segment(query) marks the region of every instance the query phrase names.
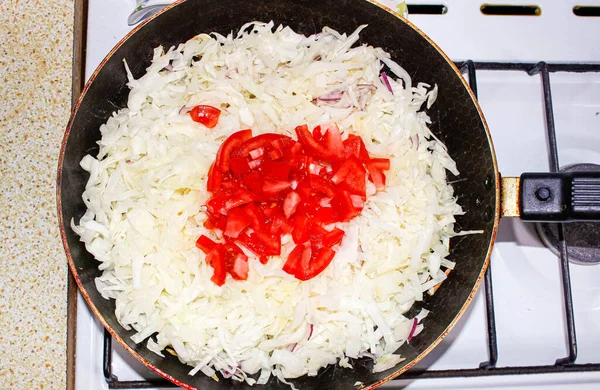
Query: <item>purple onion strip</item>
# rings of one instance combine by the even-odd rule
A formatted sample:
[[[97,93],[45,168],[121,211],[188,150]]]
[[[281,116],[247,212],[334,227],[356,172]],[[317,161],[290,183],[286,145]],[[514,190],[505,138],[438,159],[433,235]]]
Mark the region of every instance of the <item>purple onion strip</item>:
[[[382,80],[386,87],[392,95],[394,94],[390,83],[386,73],[384,72],[382,72],[381,75]]]

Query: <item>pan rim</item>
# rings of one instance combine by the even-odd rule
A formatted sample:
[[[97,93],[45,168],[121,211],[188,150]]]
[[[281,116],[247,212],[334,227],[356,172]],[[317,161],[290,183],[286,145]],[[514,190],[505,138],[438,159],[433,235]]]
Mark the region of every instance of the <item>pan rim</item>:
[[[130,347],[107,322],[95,305],[83,286],[73,260],[67,238],[62,212],[61,188],[62,180],[62,171],[66,146],[74,120],[81,104],[87,92],[98,74],[113,55],[129,38],[146,25],[164,13],[186,1],[187,0],[177,0],[141,23],[133,29],[119,41],[103,59],[87,81],[73,109],[62,140],[58,163],[56,186],[57,213],[61,238],[71,273],[77,283],[79,290],[90,309],[103,326],[119,344],[144,365],[159,375],[180,387],[190,390],[197,390],[197,388],[178,380],[155,366]],[[467,309],[479,288],[488,267],[500,220],[500,199],[501,185],[495,150],[489,129],[481,108],[473,92],[457,67],[441,48],[415,25],[404,17],[386,6],[373,0],[366,1],[384,10],[399,19],[413,29],[440,53],[459,79],[467,91],[478,113],[487,137],[493,164],[495,183],[495,208],[493,226],[486,256],[476,281],[464,304],[451,322],[437,338],[422,352],[406,365],[379,381],[364,388],[374,389],[404,373],[420,361],[434,349],[454,327]]]

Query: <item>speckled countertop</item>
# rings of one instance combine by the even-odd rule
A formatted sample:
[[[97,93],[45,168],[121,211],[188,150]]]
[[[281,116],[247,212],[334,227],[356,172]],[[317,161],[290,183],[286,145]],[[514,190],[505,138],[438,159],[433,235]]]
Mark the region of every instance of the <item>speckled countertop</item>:
[[[66,385],[67,264],[59,235],[55,201],[55,183],[58,153],[70,110],[73,43],[73,0],[13,0],[3,2],[0,17],[0,320],[0,389],[64,389]]]

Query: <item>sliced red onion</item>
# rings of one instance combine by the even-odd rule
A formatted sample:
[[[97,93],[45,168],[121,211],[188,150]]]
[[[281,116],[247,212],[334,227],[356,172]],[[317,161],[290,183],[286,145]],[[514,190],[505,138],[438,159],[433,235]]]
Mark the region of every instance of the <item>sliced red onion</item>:
[[[337,97],[333,97],[324,95],[317,98],[318,101],[321,101],[329,103],[331,102],[335,103],[340,101],[341,100],[341,96]]]
[[[374,84],[370,84],[371,83],[367,84],[357,84],[357,87],[360,88],[365,88],[371,90],[376,90],[376,86]]]
[[[189,107],[184,105],[179,111],[180,116],[181,115],[184,115],[191,111],[193,108],[194,107]]]
[[[285,348],[290,352],[293,352],[297,346],[297,343],[294,343],[289,345]]]
[[[169,64],[163,68],[161,69],[168,72],[172,72],[174,69],[172,65],[170,64]]]
[[[314,325],[310,324],[310,330],[308,338],[309,341],[312,336],[314,328]]]
[[[418,324],[418,320],[416,317],[413,319],[413,323],[411,329],[407,338],[407,341],[411,341],[411,340],[413,337]]]
[[[382,72],[381,75],[382,80],[387,89],[392,93],[392,95],[394,94],[390,83],[386,73],[384,72]]]
[[[419,138],[417,134],[415,134],[411,136],[410,139],[412,143],[412,145],[414,149],[418,149],[419,145]]]
[[[331,91],[326,94],[320,96],[316,99],[325,102],[339,102],[342,98],[342,91],[338,90],[334,90],[332,91]]]

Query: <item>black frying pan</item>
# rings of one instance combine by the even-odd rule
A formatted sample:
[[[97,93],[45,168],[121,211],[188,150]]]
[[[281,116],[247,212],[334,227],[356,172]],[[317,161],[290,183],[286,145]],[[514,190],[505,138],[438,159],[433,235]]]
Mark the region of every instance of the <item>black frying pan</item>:
[[[89,175],[79,167],[79,162],[88,153],[95,154],[100,136],[99,128],[117,107],[125,107],[129,90],[122,60],[126,59],[135,78],[142,76],[150,64],[154,47],[161,45],[167,48],[186,41],[199,33],[218,32],[225,35],[252,20],[268,21],[291,26],[295,31],[308,35],[319,32],[325,25],[349,34],[362,24],[370,25],[361,34],[361,43],[382,47],[416,80],[438,85],[440,91],[436,103],[429,112],[432,121],[431,130],[445,143],[461,174],[461,180],[454,183],[455,194],[467,214],[457,217],[457,230],[484,230],[483,234],[465,236],[451,242],[451,259],[457,262],[456,268],[433,296],[426,295],[424,301],[416,304],[407,316],[414,316],[423,306],[431,311],[423,333],[397,351],[407,359],[386,372],[372,373],[372,362],[367,359],[353,362],[353,370],[332,366],[323,369],[317,377],[303,377],[292,381],[298,388],[351,389],[358,380],[368,387],[375,387],[407,370],[434,348],[456,323],[472,299],[481,281],[488,263],[501,213],[500,200],[501,185],[490,135],[481,111],[460,73],[452,63],[433,42],[407,21],[388,10],[363,0],[226,0],[188,0],[175,4],[141,25],[119,43],[104,60],[88,82],[71,118],[64,138],[59,162],[57,198],[61,232],[71,270],[84,297],[97,317],[116,339],[138,359],[157,373],[183,387],[206,389],[250,387],[221,378],[218,383],[200,374],[192,377],[187,374],[190,369],[168,353],[164,359],[146,349],[145,343],[134,344],[129,337],[134,333],[121,328],[116,319],[114,300],[104,300],[96,290],[94,279],[101,275],[96,261],[69,226],[71,219],[79,220],[86,209],[81,197]],[[530,191],[521,197],[521,211],[530,216],[552,202],[541,203],[534,195],[541,185],[535,177],[521,180],[521,187]],[[563,207],[570,199],[565,198],[557,204],[560,212],[545,219],[600,217],[600,206],[594,211]],[[549,190],[570,188],[572,177],[565,177]],[[271,388],[286,388],[273,377],[265,387]],[[514,180],[512,189],[518,189],[519,180]],[[516,194],[511,201],[514,207],[517,203]]]

